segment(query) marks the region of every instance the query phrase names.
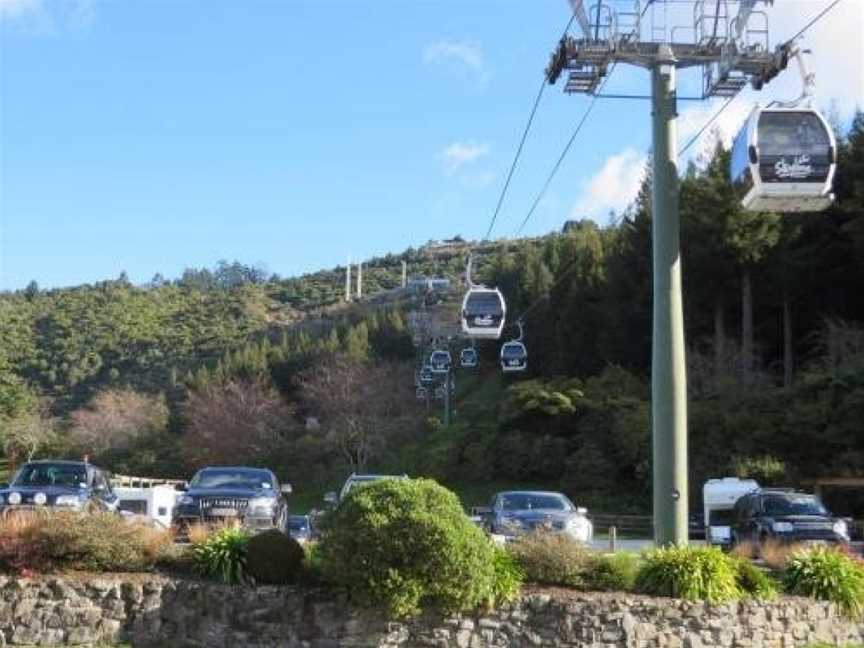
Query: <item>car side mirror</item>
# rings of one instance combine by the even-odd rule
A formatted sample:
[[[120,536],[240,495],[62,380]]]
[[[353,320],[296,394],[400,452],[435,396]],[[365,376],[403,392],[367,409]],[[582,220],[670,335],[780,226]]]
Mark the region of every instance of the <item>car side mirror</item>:
[[[338,495],[334,492],[327,492],[324,496],[324,501],[329,504],[333,504],[334,505],[338,503]]]
[[[288,483],[283,483],[280,487],[281,494],[282,493],[287,495],[292,493],[293,491],[292,485]]]
[[[188,482],[185,482],[181,483],[175,484],[175,490],[179,492],[186,492],[188,489]]]

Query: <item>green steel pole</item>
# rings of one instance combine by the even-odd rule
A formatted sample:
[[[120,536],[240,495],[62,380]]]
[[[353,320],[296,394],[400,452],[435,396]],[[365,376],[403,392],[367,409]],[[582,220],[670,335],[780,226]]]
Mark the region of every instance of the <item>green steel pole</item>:
[[[660,45],[656,64],[652,67],[653,183],[652,213],[653,275],[652,414],[654,539],[657,545],[686,544],[688,539],[687,396],[683,319],[679,230],[676,111],[676,61],[669,45]]]

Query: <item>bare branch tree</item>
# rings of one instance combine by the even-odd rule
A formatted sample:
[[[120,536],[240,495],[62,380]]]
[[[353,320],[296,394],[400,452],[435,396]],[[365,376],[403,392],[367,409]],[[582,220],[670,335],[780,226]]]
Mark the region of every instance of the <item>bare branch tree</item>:
[[[285,433],[293,425],[292,410],[272,387],[259,380],[235,380],[222,384],[212,383],[190,393],[184,408],[184,415],[187,421],[187,429],[181,442],[184,456],[189,464],[214,463],[234,463],[245,460],[256,460],[266,456],[282,439]]]
[[[328,441],[343,457],[353,472],[364,472],[370,460],[378,456],[385,447],[389,437],[401,427],[400,419],[408,410],[412,402],[410,372],[401,364],[365,362],[345,355],[334,355],[302,375],[300,380],[302,397],[319,418]]]
[[[147,434],[163,431],[167,426],[169,413],[164,397],[142,394],[130,389],[110,389],[98,393],[86,407],[72,412],[71,416],[72,426],[70,432],[72,439],[86,450],[98,454],[108,450],[126,448],[135,438]]]
[[[54,440],[56,423],[54,419],[48,417],[37,411],[22,413],[10,419],[3,419],[2,424],[3,430],[2,435],[3,451],[6,456],[10,458],[12,466],[23,460],[32,461],[38,452]]]

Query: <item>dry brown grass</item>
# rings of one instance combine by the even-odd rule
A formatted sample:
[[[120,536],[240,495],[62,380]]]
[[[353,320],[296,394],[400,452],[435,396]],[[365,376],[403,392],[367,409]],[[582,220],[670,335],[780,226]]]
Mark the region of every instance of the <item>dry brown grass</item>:
[[[798,552],[807,551],[808,546],[798,543],[785,543],[771,538],[762,543],[743,542],[735,546],[731,553],[741,558],[750,559],[755,557],[759,558],[772,570],[779,571],[784,568],[789,557]]]
[[[229,520],[231,519],[216,523],[196,523],[189,526],[187,530],[187,536],[190,543],[194,545],[202,544],[213,534],[227,528],[237,528],[241,525],[238,520]]]
[[[46,510],[37,512],[21,511],[0,516],[0,570],[15,573],[44,572],[72,569],[90,570],[99,572],[148,570],[169,551],[173,541],[171,532],[109,513],[89,514],[69,511],[55,512]]]

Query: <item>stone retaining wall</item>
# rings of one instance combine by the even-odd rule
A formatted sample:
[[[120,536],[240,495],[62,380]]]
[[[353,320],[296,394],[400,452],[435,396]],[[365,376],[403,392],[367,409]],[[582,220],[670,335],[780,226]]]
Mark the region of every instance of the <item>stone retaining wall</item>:
[[[153,577],[15,579],[0,577],[0,646],[86,645],[128,642],[134,646],[239,648],[244,647],[317,648],[354,647],[387,648],[425,646],[466,648],[539,646],[585,648],[695,648],[715,646],[739,648],[793,648],[821,640],[839,645],[864,641],[864,622],[852,622],[839,615],[834,605],[788,597],[772,603],[746,602],[716,606],[623,594],[583,594],[560,590],[528,590],[518,601],[493,612],[455,616],[429,614],[407,622],[393,622],[372,611],[353,609],[345,596],[278,587],[234,588],[201,582]]]

